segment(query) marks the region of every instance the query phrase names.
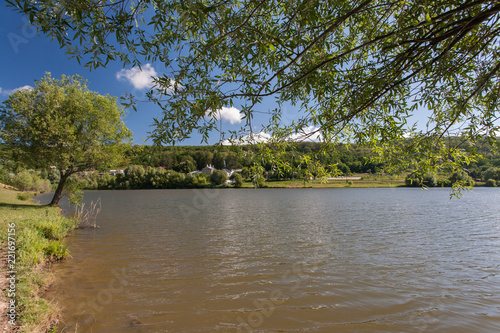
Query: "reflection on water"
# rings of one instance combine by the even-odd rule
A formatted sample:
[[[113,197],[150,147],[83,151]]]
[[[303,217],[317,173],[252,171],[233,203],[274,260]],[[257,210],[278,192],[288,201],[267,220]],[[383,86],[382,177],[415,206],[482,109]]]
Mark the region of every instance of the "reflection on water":
[[[86,200],[102,199],[98,230],[77,230],[68,240],[74,258],[55,266],[58,287],[53,294],[64,309],[62,332],[203,332],[500,332],[500,190],[479,188],[459,200],[449,200],[449,190],[441,189],[423,191],[416,189],[192,190],[117,191],[86,192]]]

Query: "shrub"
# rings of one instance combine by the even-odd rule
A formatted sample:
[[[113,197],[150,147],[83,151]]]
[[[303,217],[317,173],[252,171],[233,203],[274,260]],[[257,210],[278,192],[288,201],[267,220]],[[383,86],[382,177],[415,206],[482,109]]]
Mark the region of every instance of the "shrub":
[[[47,169],[42,169],[44,170],[41,170],[40,174],[40,178],[43,179],[48,179],[48,173]]]
[[[22,191],[25,191],[30,190],[34,188],[35,183],[33,179],[33,175],[28,171],[24,170],[16,174],[12,180],[12,185]]]
[[[185,176],[184,184],[186,187],[193,188],[197,187],[198,183],[198,179],[196,176],[189,174]]]
[[[48,172],[47,179],[53,184],[58,184],[60,180],[60,172],[56,169],[50,169]]]
[[[450,186],[457,183],[460,184],[467,186],[474,186],[475,183],[473,179],[464,171],[455,171],[449,178],[449,184]]]
[[[437,183],[437,178],[435,174],[433,173],[428,173],[424,175],[423,180],[423,185],[427,186],[428,187],[436,187],[438,182]]]
[[[424,186],[431,187],[435,187],[438,185],[438,181],[436,175],[433,173],[429,173],[422,175],[418,173],[414,172],[407,176],[405,182],[407,186],[418,187]]]
[[[422,186],[422,180],[418,174],[414,172],[415,173],[412,173],[406,177],[405,182],[406,185],[412,187],[418,187]]]
[[[204,173],[201,173],[196,175],[198,179],[198,186],[206,186],[210,184],[209,177],[208,175]]]
[[[497,183],[495,179],[488,179],[485,184],[485,186],[490,187],[496,187],[497,185]]]
[[[249,168],[245,167],[243,167],[242,170],[241,174],[244,179],[249,180],[250,180],[252,176],[251,171]]]
[[[51,188],[51,185],[49,180],[45,179],[39,179],[35,181],[34,190],[41,192],[41,193],[50,192]]]
[[[214,170],[210,178],[211,182],[215,185],[219,185],[224,184],[227,180],[227,174],[225,171],[221,170]]]
[[[26,201],[32,196],[28,193],[18,193],[17,195],[17,199],[22,201]]]
[[[499,168],[491,167],[484,171],[483,175],[483,179],[486,180],[492,179],[496,180],[500,180],[500,170]]]
[[[176,171],[169,171],[169,175],[167,180],[166,178],[165,187],[175,188],[182,187],[183,188],[186,177],[186,175],[182,173],[174,172]]]
[[[233,182],[234,187],[238,188],[242,187],[243,183],[243,177],[238,173],[233,173],[230,178],[234,183]]]
[[[98,188],[103,189],[109,188],[113,188],[115,183],[115,176],[112,176],[107,173],[105,173],[98,178],[97,179]]]
[[[337,166],[340,171],[344,174],[350,174],[351,172],[351,171],[348,165],[344,164],[345,163],[340,162]]]
[[[263,175],[258,175],[260,174],[253,176],[253,182],[255,187],[258,188],[263,188],[267,187],[265,183],[265,179]]]
[[[51,189],[50,181],[46,179],[40,179],[35,173],[23,170],[13,177],[12,182],[13,186],[17,188],[22,191],[28,191],[33,190],[31,191],[49,192]]]
[[[131,188],[139,188],[143,185],[144,181],[145,170],[143,166],[139,165],[131,165],[124,170],[125,174],[126,177],[129,182]]]
[[[8,183],[10,181],[10,177],[9,177],[8,173],[4,167],[0,165],[0,182],[3,183]]]

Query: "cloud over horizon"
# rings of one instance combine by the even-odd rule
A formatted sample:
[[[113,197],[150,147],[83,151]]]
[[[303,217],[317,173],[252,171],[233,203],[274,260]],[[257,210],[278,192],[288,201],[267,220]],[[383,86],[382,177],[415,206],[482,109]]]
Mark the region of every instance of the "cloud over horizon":
[[[290,138],[293,141],[318,141],[322,139],[322,137],[321,133],[318,128],[317,128],[313,126],[309,126],[305,128],[301,132],[294,134],[291,135]]]
[[[250,133],[238,139],[232,141],[228,139],[222,141],[222,145],[241,145],[261,143],[270,141],[273,137],[269,134],[264,132],[258,133]],[[317,128],[313,126],[310,126],[303,129],[303,131],[289,136],[288,140],[295,142],[303,142],[301,141],[310,142],[317,142],[323,139],[322,138],[321,131]]]
[[[146,63],[141,69],[137,67],[133,67],[130,69],[122,69],[116,73],[116,77],[118,81],[127,81],[133,85],[135,89],[139,89],[139,90],[153,87],[154,83],[153,81],[153,77],[157,77],[157,73],[154,67],[150,63]]]
[[[268,134],[264,132],[259,132],[261,133],[251,133],[233,141],[227,139],[222,142],[222,145],[232,145],[234,144],[239,145],[254,144],[258,143],[267,142],[271,139],[271,135]]]

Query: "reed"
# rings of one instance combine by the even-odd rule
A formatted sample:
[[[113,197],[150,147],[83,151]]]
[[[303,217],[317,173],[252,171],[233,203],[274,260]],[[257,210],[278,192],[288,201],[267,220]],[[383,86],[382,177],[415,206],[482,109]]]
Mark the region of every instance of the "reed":
[[[92,201],[87,207],[84,202],[77,206],[75,213],[75,218],[79,224],[78,228],[99,228],[96,223],[97,219],[97,215],[101,212],[101,200],[99,197],[96,202]]]

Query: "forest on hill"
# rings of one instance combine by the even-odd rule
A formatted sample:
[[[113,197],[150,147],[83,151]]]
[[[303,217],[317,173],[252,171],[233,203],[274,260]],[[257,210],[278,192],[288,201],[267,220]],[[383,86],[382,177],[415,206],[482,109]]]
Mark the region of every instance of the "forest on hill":
[[[249,145],[217,146],[174,146],[168,147],[141,145],[133,145],[124,149],[122,163],[97,170],[72,176],[70,185],[87,189],[187,188],[204,187],[224,184],[234,169],[241,175],[242,181],[251,182],[256,186],[265,187],[267,182],[282,180],[309,180],[326,176],[379,175],[390,173],[386,168],[386,163],[378,161],[369,148],[352,145],[339,145],[327,148],[318,142],[302,142],[285,151],[279,158],[280,165],[272,158],[266,159],[261,151],[263,146],[272,154],[273,150],[267,145],[257,146]],[[407,186],[448,186],[460,179],[468,185],[476,184],[494,186],[500,181],[500,154],[494,151],[488,143],[484,142],[475,146],[476,151],[481,157],[463,166],[462,172],[419,174],[410,169],[402,170],[399,174],[405,177]],[[28,169],[23,165],[14,161],[13,150],[3,145],[0,166],[0,182],[20,188],[32,190],[48,191],[56,185],[59,179],[59,174],[56,168],[42,169]],[[201,173],[189,174],[210,165],[217,170],[226,170],[227,175],[208,175]],[[310,165],[323,167],[322,172]]]

